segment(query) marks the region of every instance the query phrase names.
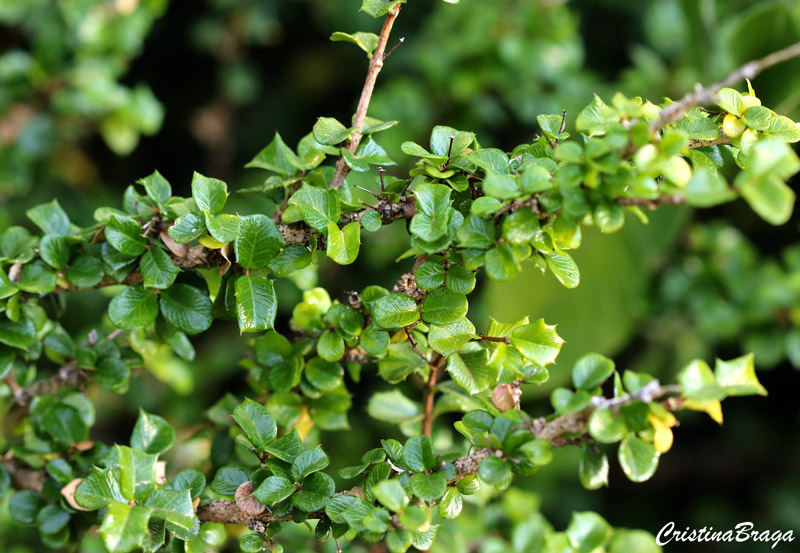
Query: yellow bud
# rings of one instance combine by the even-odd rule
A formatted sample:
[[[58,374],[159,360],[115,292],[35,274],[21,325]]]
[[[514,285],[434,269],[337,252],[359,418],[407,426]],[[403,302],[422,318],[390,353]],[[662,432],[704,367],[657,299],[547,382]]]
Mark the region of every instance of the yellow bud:
[[[736,115],[728,113],[723,120],[723,130],[727,136],[734,138],[739,136],[746,129],[746,125]]]

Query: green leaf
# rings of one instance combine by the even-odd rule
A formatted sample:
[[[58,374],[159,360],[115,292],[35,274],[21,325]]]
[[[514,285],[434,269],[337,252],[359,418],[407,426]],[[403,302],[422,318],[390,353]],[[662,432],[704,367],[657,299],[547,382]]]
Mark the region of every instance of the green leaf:
[[[143,328],[154,322],[158,314],[158,300],[154,293],[140,285],[134,285],[126,288],[114,298],[110,302],[108,310],[109,318],[116,327],[124,329]]]
[[[443,355],[450,355],[458,352],[466,344],[472,339],[476,337],[474,325],[467,318],[463,318],[455,322],[442,325],[436,324],[431,324],[428,336],[428,342],[431,348]]]
[[[404,0],[362,0],[362,5],[360,10],[376,18],[385,15],[394,8],[397,4],[406,2]]]
[[[193,198],[198,207],[204,212],[212,215],[220,212],[223,208],[226,202],[228,195],[227,185],[223,181],[203,176],[200,173],[194,172],[191,185]]]
[[[268,445],[264,446],[266,451],[273,456],[287,462],[292,462],[302,451],[302,442],[296,429]]]
[[[21,318],[18,322],[13,322],[4,317],[0,317],[0,343],[16,348],[26,350],[36,343],[36,329],[34,325],[30,320]]]
[[[77,257],[71,264],[66,273],[67,280],[75,286],[81,288],[90,288],[96,286],[102,279],[104,275],[102,263],[99,259],[93,256],[86,255]]]
[[[485,264],[487,275],[494,280],[503,282],[508,281],[516,277],[521,270],[520,265],[510,245],[506,242],[502,242],[487,252],[486,257],[486,264]]]
[[[151,199],[160,206],[165,205],[169,200],[172,194],[172,190],[168,181],[156,170],[152,174],[136,181],[144,187],[147,195]]]
[[[459,131],[449,126],[436,125],[432,130],[430,140],[431,151],[435,154],[443,156],[447,156],[452,159],[465,151],[473,142],[475,137],[472,132]],[[452,137],[452,147],[451,144],[451,135]]]
[[[399,344],[391,344],[385,357],[378,362],[379,374],[382,378],[388,382],[395,383],[400,382],[415,371],[422,368],[426,365],[425,361],[406,343]]]
[[[436,500],[442,497],[447,489],[447,478],[441,472],[436,472],[431,474],[421,473],[414,474],[411,479],[411,487],[415,495],[424,501],[431,502]]]
[[[597,449],[591,444],[583,444],[579,465],[579,478],[581,483],[586,489],[593,490],[608,485],[608,479],[609,465],[607,455],[601,450]]]
[[[315,472],[303,481],[301,490],[291,496],[291,500],[293,505],[298,509],[304,512],[313,512],[323,509],[335,491],[335,484],[332,478],[325,473]]]
[[[515,177],[508,175],[502,175],[492,172],[487,172],[486,176],[482,184],[482,187],[486,195],[502,200],[508,200],[518,196],[521,192],[521,188]]]
[[[174,430],[165,419],[157,415],[150,414],[140,408],[139,416],[133,430],[130,441],[131,447],[141,450],[147,453],[159,455],[163,453],[173,445],[176,436]]]
[[[759,105],[748,108],[744,113],[742,120],[747,127],[755,130],[764,131],[769,128],[769,121],[775,114],[768,108]]]
[[[484,390],[491,384],[489,370],[487,366],[488,360],[488,354],[487,350],[479,346],[475,345],[473,350],[468,351],[464,351],[460,354],[453,354],[448,356],[447,361],[447,371],[453,380],[472,395],[476,394]]]
[[[329,460],[327,456],[319,446],[315,448],[308,450],[300,454],[293,462],[291,468],[291,473],[295,481],[300,481],[310,474],[322,470],[328,466]]]
[[[140,269],[143,279],[144,286],[148,288],[165,289],[170,287],[174,282],[180,270],[165,251],[158,247],[153,247],[143,255],[140,261]]]
[[[407,326],[415,322],[419,319],[419,314],[416,303],[409,297],[403,294],[399,294],[395,293],[384,296],[372,302],[371,307],[372,315],[374,324],[382,328],[389,329]]]
[[[618,452],[618,456],[620,464],[624,472],[629,479],[634,482],[642,482],[648,480],[654,473],[657,467],[660,455],[652,444],[637,437],[630,432],[621,442]]]
[[[152,517],[163,519],[183,529],[191,532],[194,529],[197,522],[191,497],[189,490],[175,490],[157,489],[148,496],[145,502],[145,506],[152,508]]]
[[[503,237],[512,244],[517,245],[529,243],[534,237],[539,229],[539,224],[538,219],[532,210],[527,210],[523,209],[506,216],[503,221],[502,229]]]
[[[116,501],[118,502],[127,503],[126,498],[122,495],[118,481],[110,468],[102,469],[93,466],[91,473],[78,486],[75,491],[74,498],[77,504],[85,509],[96,510],[106,507],[112,502]]]
[[[613,361],[597,353],[591,353],[585,355],[578,360],[572,371],[572,378],[576,388],[586,390],[591,390],[602,383],[614,373],[615,365]]]
[[[4,270],[0,266],[0,299],[4,299],[14,295],[18,290],[14,284],[9,278]]]
[[[372,492],[378,501],[388,509],[393,512],[401,512],[409,503],[409,498],[402,485],[397,479],[385,480],[380,482],[372,488]]]
[[[578,268],[571,256],[565,252],[560,253],[554,252],[545,256],[546,264],[562,285],[571,289],[577,287],[580,280],[580,273]]]
[[[119,252],[130,256],[138,256],[145,252],[147,244],[147,239],[141,236],[142,230],[138,222],[131,218],[112,214],[105,228],[105,236],[107,241]]]
[[[431,181],[425,181],[416,187],[414,191],[416,204],[417,209],[422,213],[432,217],[445,213],[450,207],[450,199],[451,189],[447,186],[443,184]]]
[[[576,553],[589,553],[601,547],[611,538],[613,529],[602,517],[595,513],[591,512],[577,512],[572,515],[572,518],[566,532],[570,544]]]
[[[217,494],[225,496],[233,496],[240,485],[249,480],[247,474],[239,468],[224,466],[217,471],[213,480],[210,486],[211,491]]]
[[[619,124],[619,116],[616,110],[605,104],[599,96],[595,95],[592,103],[585,107],[579,114],[576,119],[575,124],[578,131],[589,136],[593,136],[602,135],[606,133],[615,125]]]
[[[451,520],[457,518],[461,513],[463,506],[463,501],[462,496],[456,488],[449,487],[443,497],[439,505],[438,512],[441,517],[447,520]]]
[[[465,295],[456,293],[449,289],[442,287],[430,293],[425,297],[422,307],[422,317],[425,322],[437,324],[445,324],[452,323],[464,318],[468,310],[468,302]]]
[[[318,143],[325,145],[335,145],[349,139],[356,127],[347,128],[335,118],[325,117],[319,117],[312,130],[314,138]]]
[[[221,244],[232,242],[238,236],[240,221],[239,216],[228,214],[223,214],[213,215],[206,213],[205,216],[206,226],[211,237]]]
[[[469,294],[475,289],[476,279],[475,273],[469,270],[461,264],[457,265],[452,265],[448,268],[446,278],[445,280],[447,288],[459,294]]]
[[[160,296],[160,304],[161,312],[168,321],[179,330],[188,334],[196,334],[209,328],[212,321],[211,310],[212,304],[209,298],[202,290],[183,283],[177,283],[162,292]]]
[[[52,291],[56,288],[57,278],[55,272],[43,262],[39,260],[35,260],[24,265],[20,274],[19,280],[15,285],[21,290],[33,294],[44,294]]]
[[[14,520],[24,524],[32,524],[36,522],[37,516],[46,504],[44,500],[39,493],[29,490],[17,491],[11,498],[8,505],[8,512]]]
[[[724,361],[717,359],[714,370],[717,383],[725,390],[726,395],[730,396],[747,395],[758,395],[767,396],[767,391],[760,383],[756,375],[754,364],[754,355],[751,353],[729,361]]]
[[[795,192],[777,176],[771,175],[766,177],[752,179],[740,187],[741,194],[755,212],[768,222],[774,225],[781,225],[786,223],[791,217],[795,200]]]
[[[587,428],[591,436],[600,442],[608,444],[617,442],[624,438],[627,430],[623,417],[617,415],[610,409],[602,408],[604,409],[596,409],[592,414],[589,419]]]
[[[62,236],[48,235],[43,237],[39,245],[39,252],[40,258],[53,268],[58,270],[62,270],[69,260],[70,251],[68,241]]]
[[[701,360],[695,360],[684,367],[679,373],[677,378],[682,388],[682,392],[685,397],[700,402],[721,400],[725,396],[725,392],[719,384],[707,363]]]
[[[379,392],[374,394],[370,399],[367,406],[367,412],[369,416],[375,419],[396,424],[399,424],[416,419],[421,413],[421,407],[418,403],[411,400],[398,390],[394,390],[387,392]]]
[[[509,464],[501,458],[494,455],[490,455],[483,460],[479,468],[478,474],[482,480],[488,484],[492,485],[499,484],[511,476],[511,468]]]
[[[340,230],[338,226],[334,223],[329,223],[327,228],[328,234],[327,251],[326,249],[327,256],[340,265],[345,265],[353,263],[356,259],[358,255],[360,246],[360,232],[361,226],[359,222],[353,221],[345,226]]]
[[[689,139],[698,140],[713,140],[719,138],[720,132],[719,125],[709,118],[697,116],[688,116],[677,124],[677,128],[686,133]]]
[[[298,172],[301,162],[292,149],[288,147],[282,139],[280,135],[276,132],[271,143],[258,153],[245,167],[255,167],[278,173],[285,176],[291,176]]]
[[[56,199],[48,203],[38,205],[26,211],[27,217],[47,235],[64,236],[70,234],[70,222],[66,213]]]
[[[386,352],[389,344],[389,334],[385,331],[370,327],[363,331],[359,339],[359,343],[367,353],[373,356],[381,356]]]
[[[421,472],[431,470],[436,468],[436,455],[434,451],[431,439],[427,436],[414,436],[407,441],[403,449],[403,464],[413,472]]]
[[[279,254],[269,262],[268,266],[276,278],[282,278],[290,275],[293,273],[306,267],[311,263],[312,257],[311,253],[308,248],[301,246],[291,246],[286,248]]]
[[[800,128],[793,120],[788,117],[780,115],[774,115],[769,120],[768,126],[764,134],[767,136],[778,138],[786,142],[793,143],[800,140]]]
[[[467,160],[473,163],[485,171],[491,171],[500,174],[510,174],[510,161],[507,155],[501,150],[494,148],[481,148],[464,156]]]
[[[263,481],[253,493],[256,500],[265,505],[273,505],[285,499],[293,494],[297,489],[293,483],[286,478],[275,476],[270,476]]]
[[[111,356],[106,356],[99,360],[92,376],[93,380],[105,388],[120,394],[127,392],[128,388],[130,372],[129,368],[121,359]]]
[[[744,100],[741,94],[737,91],[731,88],[723,88],[717,93],[717,97],[715,103],[724,110],[738,116],[742,115],[744,108]]]
[[[514,329],[511,335],[511,345],[515,347],[531,362],[543,366],[554,362],[564,342],[556,332],[556,325],[547,325],[542,318],[533,323]]]
[[[114,502],[109,505],[107,513],[100,528],[100,532],[106,549],[111,553],[124,553],[140,547],[148,533],[148,523],[151,513],[150,509],[140,506],[131,506],[126,503]]]
[[[371,232],[375,232],[381,228],[382,224],[382,220],[381,216],[378,212],[373,210],[369,210],[362,216],[360,221],[366,231]]]
[[[168,487],[169,489],[182,490],[186,489],[190,491],[193,500],[197,499],[205,489],[206,485],[206,479],[204,474],[194,469],[184,469],[176,475],[174,479],[170,482]]]
[[[537,116],[537,122],[545,135],[548,139],[553,140],[557,139],[560,133],[561,124],[563,119],[563,115],[553,114],[542,114]]]
[[[378,42],[378,36],[373,33],[361,32],[356,32],[352,34],[341,32],[335,32],[331,35],[330,40],[336,42],[340,41],[353,43],[367,53],[369,59],[372,59],[372,54]]]
[[[239,537],[239,548],[245,553],[259,553],[264,550],[265,540],[259,533],[249,533]]]
[[[248,269],[255,269],[265,267],[279,252],[283,244],[283,239],[274,222],[266,216],[258,214],[240,217],[239,231],[235,243],[236,260],[239,265]]]
[[[277,427],[275,422],[266,407],[246,397],[243,402],[235,408],[232,415],[234,419],[244,431],[248,439],[255,449],[263,452],[265,447],[274,441],[277,433]]]
[[[334,190],[324,190],[305,183],[298,191],[293,194],[289,200],[289,204],[297,207],[304,221],[317,231],[321,233],[327,233],[328,225],[332,223],[337,224],[341,213],[341,208],[338,193]]]
[[[462,246],[466,248],[471,248],[486,249],[492,247],[495,241],[496,229],[494,222],[471,214],[464,222],[457,232],[457,237]]]
[[[720,175],[703,168],[698,168],[693,174],[685,190],[686,201],[689,205],[699,207],[710,207],[733,200],[736,196],[733,190],[729,188],[724,178]]]
[[[0,379],[5,379],[10,372],[13,367],[14,362],[15,358],[15,354],[12,349],[4,346],[0,346]]]
[[[318,389],[323,392],[330,391],[336,388],[341,384],[344,373],[343,368],[337,363],[326,360],[322,357],[316,357],[309,360],[306,365],[304,371],[306,378]]]
[[[255,332],[273,328],[277,311],[277,298],[272,281],[266,277],[242,275],[235,281],[236,305],[236,311],[240,332]]]
[[[36,522],[42,535],[51,535],[56,534],[66,527],[70,519],[70,513],[54,503],[41,508],[36,517]]]
[[[187,213],[177,218],[173,225],[168,228],[168,234],[175,242],[180,244],[190,242],[204,233],[206,229],[205,220],[194,213]]]

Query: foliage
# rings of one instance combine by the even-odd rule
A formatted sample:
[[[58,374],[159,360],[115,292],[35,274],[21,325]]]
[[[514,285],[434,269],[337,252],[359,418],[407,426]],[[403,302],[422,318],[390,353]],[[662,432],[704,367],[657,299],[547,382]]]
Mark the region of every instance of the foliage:
[[[19,417],[0,472],[0,491],[12,493],[10,514],[21,523],[35,524],[49,548],[73,543],[95,522],[108,552],[221,548],[227,538],[219,523],[243,525],[254,532],[239,537],[241,551],[280,550],[285,527],[313,521],[315,538],[384,542],[389,551],[428,550],[472,494],[513,496],[512,482],[552,463],[554,447],[580,447],[579,481],[590,490],[607,485],[611,455],[632,482],[649,480],[672,443],[677,410],[702,410],[721,423],[721,400],[731,396],[767,394],[756,378],[752,354],[717,362],[713,370],[700,358],[685,365],[670,386],[644,373],[617,369],[613,361],[597,353],[584,356],[572,367],[572,385],[553,389],[549,417],[534,417],[519,406],[523,385],[542,386],[564,343],[556,328],[541,318],[502,322],[493,319],[480,331],[469,317],[469,296],[484,273],[496,282],[514,279],[528,262],[570,289],[580,285],[580,270],[569,252],[581,246],[583,228],[590,225],[607,234],[620,230],[628,218],[647,221],[643,208],[682,203],[705,208],[742,198],[769,224],[785,224],[792,212],[795,194],[785,182],[800,169],[800,161],[788,144],[800,140],[798,124],[762,105],[749,83],[747,93],[724,87],[713,95],[717,111],[667,100],[661,106],[617,93],[606,102],[598,95],[574,117],[575,134],[567,131],[567,112],[537,115],[541,135],[508,151],[481,145],[475,132],[435,125],[426,144],[406,140],[400,149],[416,163],[407,174],[389,175],[383,168],[395,164],[378,137],[397,122],[367,118],[368,89],[351,125],[323,115],[293,149],[277,134],[247,165],[262,172],[262,183],[245,191],[273,202],[275,212],[240,215],[226,208],[230,191],[224,181],[194,172],[190,196],[173,195],[173,187],[157,170],[126,189],[121,204],[97,208],[92,226],[78,226],[55,199],[26,212],[39,234],[14,225],[0,235],[0,371]],[[88,439],[96,418],[90,392],[95,384],[121,395],[129,389],[131,369],[150,364],[156,350],[191,361],[196,353],[189,336],[205,333],[217,321],[232,321],[253,350],[245,361],[251,397],[224,396],[207,411],[213,470],[186,469],[169,478],[160,456],[175,444],[178,433],[161,416],[141,410],[127,445]],[[400,221],[407,225],[407,248],[398,261],[414,259],[413,267],[389,290],[382,281],[345,294],[306,285],[285,329],[277,323],[281,283],[324,263],[352,265],[384,227]],[[599,514],[578,511],[563,532],[557,532],[539,515],[517,521],[511,536],[514,548],[556,551],[658,551],[650,534],[611,527]],[[368,415],[399,428],[404,441],[387,437],[334,476],[327,470],[336,451],[322,447],[308,431],[348,429],[353,385],[375,373],[390,386],[369,398]],[[103,287],[115,291],[108,307],[109,335],[79,334],[62,325],[56,308],[64,295]],[[367,53],[374,84],[401,1],[363,0],[362,12],[387,19],[381,35],[336,34]],[[430,438],[435,417],[447,413],[461,414],[454,427],[464,439],[446,451]],[[350,173],[370,176],[375,203],[363,208]],[[393,385],[415,378],[425,382],[421,404]],[[686,108],[676,120],[663,120],[670,104]],[[736,177],[726,180],[722,167],[737,167]]]

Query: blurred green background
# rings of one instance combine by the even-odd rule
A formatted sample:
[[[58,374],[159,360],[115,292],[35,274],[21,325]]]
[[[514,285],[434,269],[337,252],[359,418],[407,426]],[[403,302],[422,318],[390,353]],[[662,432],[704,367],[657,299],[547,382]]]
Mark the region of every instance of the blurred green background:
[[[588,493],[577,483],[577,451],[559,450],[556,462],[491,507],[473,507],[441,533],[435,551],[524,551],[524,540],[512,528],[537,508],[560,530],[575,510],[595,509],[615,525],[657,532],[664,524],[725,529],[747,520],[761,529],[800,531],[800,413],[795,391],[800,388],[800,256],[797,215],[784,227],[770,227],[740,203],[701,212],[672,206],[651,213],[649,226],[630,219],[623,231],[609,236],[588,229],[575,256],[583,276],[577,290],[566,290],[552,277],[531,270],[507,284],[480,282],[469,313],[480,331],[489,319],[510,320],[528,315],[556,324],[567,342],[549,383],[525,390],[524,406],[533,416],[549,412],[548,392],[566,381],[573,361],[591,350],[615,358],[618,368],[644,371],[669,381],[689,358],[730,358],[754,350],[759,375],[771,396],[728,400],[722,428],[701,413],[684,415],[673,447],[650,482],[632,485],[613,462],[610,488]],[[0,225],[28,224],[23,215],[26,208],[56,197],[76,222],[88,224],[97,205],[119,205],[125,186],[157,169],[171,181],[176,194],[187,194],[193,170],[227,181],[233,191],[259,184],[261,173],[242,168],[278,131],[291,146],[307,133],[319,115],[349,120],[358,98],[368,62],[354,46],[327,41],[333,31],[378,31],[380,22],[358,12],[357,0],[72,0],[0,0]],[[481,144],[508,149],[536,134],[536,115],[566,111],[568,124],[596,92],[607,99],[617,90],[660,102],[664,96],[679,97],[697,82],[711,83],[745,62],[800,40],[800,4],[794,0],[492,0],[462,0],[458,5],[410,0],[398,18],[392,40],[405,37],[382,71],[369,115],[401,121],[381,142],[399,165],[389,170],[400,177],[410,162],[398,149],[404,139],[425,143],[431,127],[439,123],[476,132]],[[100,412],[93,438],[126,442],[140,406],[186,429],[203,422],[203,412],[226,392],[242,395],[248,390],[240,362],[247,348],[234,327],[220,322],[196,341],[197,359],[190,363],[164,358],[135,377],[125,398],[93,391]],[[301,285],[319,281],[335,298],[373,282],[388,287],[407,266],[393,261],[407,246],[401,228],[388,228],[365,238],[364,258],[354,270],[325,263]],[[349,431],[326,433],[322,438],[334,454],[334,468],[350,465],[382,437],[399,437],[398,429],[369,420],[364,409],[372,392],[388,389],[367,370],[361,384],[348,384],[354,397]],[[752,83],[765,105],[800,120],[800,63],[795,60],[765,72]],[[64,327],[87,332],[100,321],[108,299],[101,291],[70,296],[61,310]],[[15,553],[41,550],[35,531],[28,532],[0,513],[0,541]],[[208,470],[208,442],[198,437],[171,451],[174,471],[189,465]],[[733,553],[766,550],[767,544],[670,544],[664,551]],[[261,196],[233,194],[228,206],[242,213],[274,210],[272,202]],[[279,287],[284,326],[301,289],[287,281]],[[439,419],[435,436],[439,446],[461,446],[452,436],[452,416]],[[289,551],[305,551],[301,535],[297,544],[282,541]],[[418,383],[408,382],[408,396],[419,397]],[[98,544],[89,537],[81,549],[95,551]]]

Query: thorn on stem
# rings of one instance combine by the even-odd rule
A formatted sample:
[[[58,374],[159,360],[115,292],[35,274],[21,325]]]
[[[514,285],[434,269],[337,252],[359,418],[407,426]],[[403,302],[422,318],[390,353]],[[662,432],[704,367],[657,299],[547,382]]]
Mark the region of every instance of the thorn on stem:
[[[356,188],[368,193],[377,199],[381,198],[380,194],[377,194],[368,189],[365,188],[358,185],[354,185],[355,187]]]
[[[383,60],[387,59],[393,52],[398,46],[404,42],[404,37],[400,37],[397,42],[388,52],[383,55]]]
[[[565,108],[562,112],[562,119],[561,124],[559,130],[559,134],[560,134],[564,131],[566,123],[566,119],[567,111]]]
[[[386,170],[382,167],[378,167],[380,184],[381,190],[383,192],[385,192],[385,181],[384,176],[386,172]]]

